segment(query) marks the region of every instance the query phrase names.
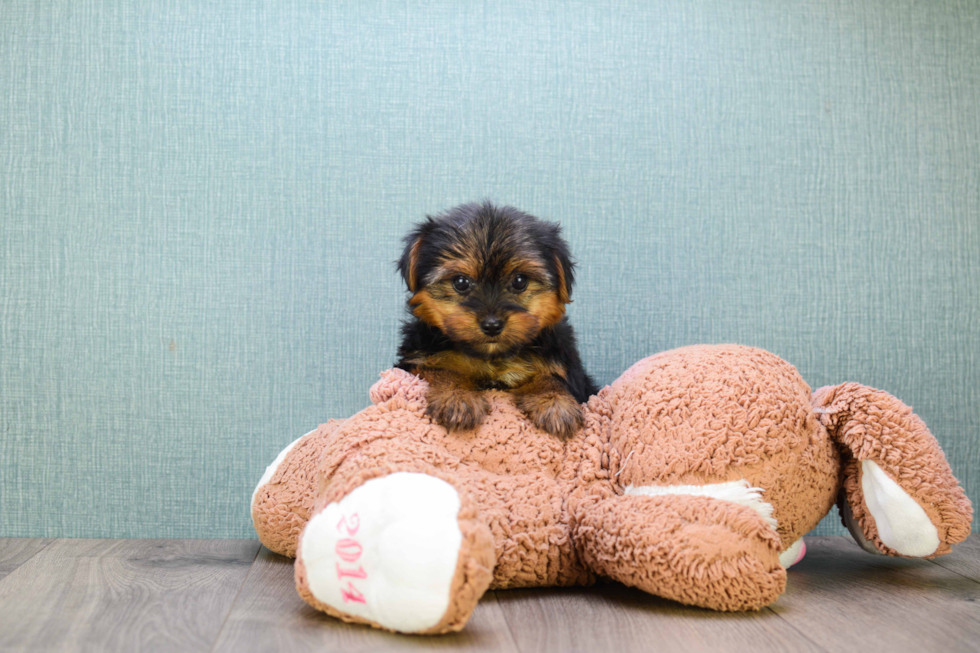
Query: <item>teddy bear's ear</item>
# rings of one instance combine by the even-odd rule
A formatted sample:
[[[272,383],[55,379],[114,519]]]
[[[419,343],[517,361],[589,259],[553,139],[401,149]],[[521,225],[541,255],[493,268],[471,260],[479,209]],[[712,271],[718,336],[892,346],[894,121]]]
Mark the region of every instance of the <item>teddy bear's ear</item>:
[[[381,373],[380,378],[370,389],[370,398],[373,404],[379,404],[388,401],[396,396],[400,396],[410,403],[419,403],[424,402],[427,385],[425,381],[407,371],[396,368],[392,368]]]

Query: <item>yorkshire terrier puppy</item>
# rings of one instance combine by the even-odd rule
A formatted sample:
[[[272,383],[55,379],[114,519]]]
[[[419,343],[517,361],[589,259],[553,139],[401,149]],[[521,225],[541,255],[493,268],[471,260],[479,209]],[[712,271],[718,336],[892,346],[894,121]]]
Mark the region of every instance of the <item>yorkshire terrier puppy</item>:
[[[428,414],[449,430],[469,430],[479,425],[490,408],[481,391],[497,388],[511,392],[517,405],[540,429],[566,439],[583,425],[582,403],[598,389],[585,371],[577,351],[574,332],[565,315],[574,280],[573,263],[557,224],[546,222],[510,207],[499,207],[488,203],[466,204],[417,224],[407,237],[398,268],[411,294],[408,305],[412,317],[403,325],[397,366],[428,381]]]

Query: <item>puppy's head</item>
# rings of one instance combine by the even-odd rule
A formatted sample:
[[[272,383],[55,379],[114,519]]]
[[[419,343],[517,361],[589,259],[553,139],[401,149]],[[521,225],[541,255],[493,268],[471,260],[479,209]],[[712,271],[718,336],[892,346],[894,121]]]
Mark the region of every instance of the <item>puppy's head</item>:
[[[564,315],[574,281],[573,266],[567,245],[560,235],[560,225],[543,221],[510,207],[498,207],[486,201],[482,204],[466,204],[418,224],[405,239],[406,247],[397,266],[412,295],[409,302],[415,316],[439,330],[470,353],[485,357],[505,356],[534,338],[541,330],[558,322]]]

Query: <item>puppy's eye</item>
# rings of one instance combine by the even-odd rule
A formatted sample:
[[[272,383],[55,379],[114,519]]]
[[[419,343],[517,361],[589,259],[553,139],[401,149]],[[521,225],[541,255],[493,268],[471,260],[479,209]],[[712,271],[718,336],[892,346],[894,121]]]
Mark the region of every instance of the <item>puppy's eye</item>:
[[[471,286],[470,280],[464,276],[460,275],[453,278],[452,281],[453,288],[458,292],[461,293],[465,292],[469,290]]]
[[[512,283],[512,287],[515,291],[520,292],[526,289],[528,285],[529,280],[526,276],[522,274],[518,274],[514,279]]]

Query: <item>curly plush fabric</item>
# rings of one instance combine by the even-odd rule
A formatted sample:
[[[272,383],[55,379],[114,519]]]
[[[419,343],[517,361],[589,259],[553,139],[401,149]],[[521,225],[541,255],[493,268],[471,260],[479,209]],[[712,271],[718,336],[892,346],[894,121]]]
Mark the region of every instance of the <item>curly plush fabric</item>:
[[[751,610],[770,604],[783,592],[802,538],[828,511],[839,495],[845,497],[868,547],[886,554],[941,555],[968,535],[972,509],[934,438],[908,407],[886,393],[852,383],[812,392],[792,366],[767,351],[733,345],[687,347],[643,359],[586,403],[584,429],[564,442],[535,428],[502,392],[487,392],[492,411],[477,431],[451,434],[426,416],[426,382],[401,370],[388,370],[371,389],[372,405],[348,419],[325,424],[284,451],[256,489],[252,512],[261,541],[273,551],[295,556],[298,591],[310,605],[342,619],[403,632],[435,633],[462,628],[486,588],[580,585],[604,576],[683,603],[721,610]],[[416,477],[440,479],[440,498],[460,507],[452,524],[428,515]],[[361,500],[355,490],[382,482],[386,496],[405,502],[405,515]],[[331,518],[304,532],[304,524],[321,513]]]
[[[269,549],[290,557],[295,557],[298,538],[310,517],[315,498],[316,480],[319,459],[330,441],[331,434],[342,424],[342,420],[329,420],[287,447],[273,463],[253,494],[252,503],[253,520],[260,539]]]

